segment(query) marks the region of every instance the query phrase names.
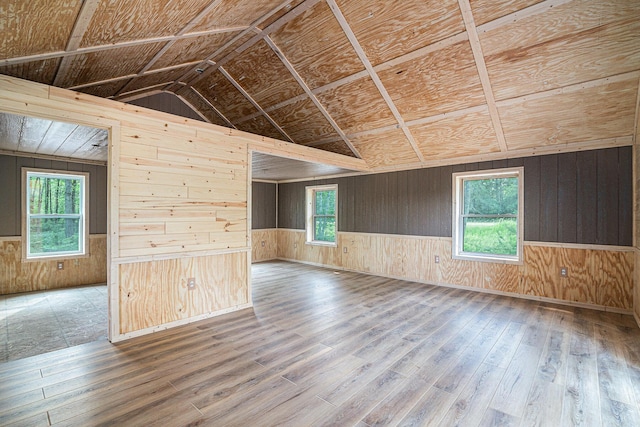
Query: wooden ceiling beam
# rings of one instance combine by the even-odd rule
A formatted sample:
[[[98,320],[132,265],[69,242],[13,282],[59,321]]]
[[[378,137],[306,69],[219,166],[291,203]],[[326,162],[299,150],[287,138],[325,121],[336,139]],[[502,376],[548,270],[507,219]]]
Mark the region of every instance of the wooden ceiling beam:
[[[256,102],[245,89],[228,73],[224,67],[219,67],[218,70],[259,112],[285,137],[286,137],[289,142],[294,142],[292,138],[288,135],[286,131],[280,127],[272,117],[264,111],[257,101]]]
[[[207,99],[197,90],[194,88],[190,86],[189,89],[198,97],[209,107],[227,124],[229,128],[237,129],[235,125],[221,112]],[[175,95],[179,96],[184,99],[183,97],[182,97],[178,94]]]
[[[99,0],[88,0],[83,2],[81,9],[74,24],[74,26],[66,47],[65,52],[75,52],[80,46],[80,44],[99,5]],[[66,76],[72,63],[70,55],[62,58],[54,79],[53,84],[59,86]]]
[[[500,150],[504,152],[508,149],[496,103],[484,57],[469,0],[458,0],[459,7],[461,11],[479,76],[481,82],[489,112]]]
[[[329,6],[341,27],[368,73],[397,122],[399,127],[403,132],[419,160],[424,163],[425,159],[416,142],[413,136],[407,127],[400,113],[366,55],[363,49],[357,39],[353,31],[348,24],[342,12],[334,0],[326,0]]]
[[[550,9],[556,7],[572,2],[573,0],[546,0],[541,2],[501,17],[476,27],[478,33],[484,33],[518,21],[533,16],[546,12]]]
[[[333,128],[357,158],[362,158],[359,152],[349,139],[344,132],[331,116],[324,106],[320,102],[317,97],[298,73],[292,63],[288,60],[284,54],[277,46],[270,37],[266,37],[265,40],[270,47],[278,57],[305,92],[310,99]]]

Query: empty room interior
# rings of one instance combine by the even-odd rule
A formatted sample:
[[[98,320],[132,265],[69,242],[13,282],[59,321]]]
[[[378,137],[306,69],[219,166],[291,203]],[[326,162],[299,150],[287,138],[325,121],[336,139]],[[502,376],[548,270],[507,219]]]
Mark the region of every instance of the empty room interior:
[[[47,0],[5,0],[0,7],[0,425],[255,426],[640,426],[640,33],[640,0]]]

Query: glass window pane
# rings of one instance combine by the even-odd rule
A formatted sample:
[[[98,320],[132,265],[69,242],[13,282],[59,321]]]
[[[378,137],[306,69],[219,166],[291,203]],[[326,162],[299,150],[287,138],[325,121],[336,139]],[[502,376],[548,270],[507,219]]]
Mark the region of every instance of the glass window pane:
[[[517,214],[518,200],[518,179],[515,177],[501,178],[470,180],[464,180],[464,197],[463,214],[494,215]]]
[[[29,178],[29,210],[31,214],[80,214],[81,204],[81,180],[76,178],[50,177],[39,175],[30,175]]]
[[[30,224],[30,238],[29,245],[30,254],[45,254],[55,252],[78,252],[81,250],[80,245],[80,218],[32,218]]]
[[[463,221],[463,251],[467,252],[500,255],[517,255],[517,222],[516,218],[480,218],[465,218]]]
[[[314,240],[320,241],[331,242],[335,242],[335,236],[336,232],[335,228],[336,222],[335,217],[314,217]]]
[[[315,192],[315,215],[335,215],[335,190],[319,190]]]

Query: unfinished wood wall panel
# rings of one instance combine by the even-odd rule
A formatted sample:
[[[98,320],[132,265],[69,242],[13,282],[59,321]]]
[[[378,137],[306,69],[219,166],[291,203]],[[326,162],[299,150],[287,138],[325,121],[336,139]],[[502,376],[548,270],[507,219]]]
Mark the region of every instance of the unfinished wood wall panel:
[[[238,26],[248,26],[265,14],[279,6],[283,2],[279,0],[244,1],[230,0],[222,0],[210,12],[203,16],[192,30],[193,32],[222,28]]]
[[[395,65],[378,73],[385,87],[405,121],[409,121],[480,105],[485,103],[484,94],[471,48],[468,41],[464,41],[430,53],[422,57]]]
[[[102,284],[107,282],[107,247],[105,235],[90,235],[89,242],[89,257],[64,260],[64,270],[57,270],[57,260],[22,262],[22,243],[20,238],[10,237],[0,237],[0,295],[71,287],[81,285]]]
[[[277,247],[278,243],[278,230],[274,228],[270,229],[252,230],[252,262],[258,262],[275,259],[278,257],[278,251]]]
[[[634,115],[638,81],[637,77],[631,79],[589,88],[583,90],[555,95],[542,98],[521,101],[507,105],[497,105],[509,149],[530,148],[543,144],[552,145],[619,137],[632,135],[634,131]]]
[[[252,97],[261,107],[266,108],[295,97],[304,93],[303,89],[289,72],[283,63],[265,41],[260,41],[239,56],[232,60],[224,66],[227,71]],[[260,63],[260,68],[255,68],[256,63]]]
[[[117,0],[104,3],[95,13],[81,43],[82,47],[101,45],[140,39],[171,35],[175,34],[199,13],[211,0],[145,0],[133,2],[125,0]]]
[[[344,156],[355,157],[355,155],[349,146],[342,140],[333,141],[324,143],[309,145],[316,149],[332,152],[344,155]]]
[[[362,156],[373,167],[402,164],[418,163],[419,159],[417,155],[401,129],[393,129],[388,131],[379,133],[351,137],[351,141]]]
[[[116,95],[124,86],[128,84],[131,79],[127,78],[119,80],[94,86],[88,86],[76,89],[77,91],[92,95],[99,97],[106,98]]]
[[[634,262],[634,251],[615,248],[607,251],[603,248],[546,246],[525,243],[523,265],[457,260],[451,258],[451,238],[445,238],[389,235],[370,233],[338,233],[338,248],[321,248],[311,250],[303,247],[305,231],[278,229],[278,257],[288,259],[384,276],[437,284],[460,286],[529,297],[553,299],[562,302],[583,304],[627,312],[632,309]],[[560,267],[567,267],[568,277],[560,277]],[[439,263],[435,263],[435,256],[439,256]]]
[[[40,61],[35,61],[11,65],[0,66],[0,74],[2,74],[17,77],[44,84],[52,84],[61,60],[58,58],[53,58]]]
[[[123,47],[111,50],[106,54],[103,52],[91,52],[83,54],[78,54],[70,57],[70,63],[69,70],[65,75],[60,85],[64,87],[68,87],[95,82],[125,75],[137,74],[151,59],[162,47],[164,43],[151,43],[143,45],[127,47]]]
[[[190,105],[194,107],[198,111],[204,115],[209,122],[216,125],[228,127],[228,123],[214,110],[210,106],[204,99],[192,90],[181,92],[180,96]]]
[[[543,0],[470,0],[471,5],[475,22],[478,25],[485,23],[525,8],[541,2]]]
[[[324,105],[331,116],[345,133],[354,133],[396,124],[397,122],[388,106],[373,81],[367,77],[337,87],[319,94],[318,99]]]
[[[423,125],[411,126],[410,129],[421,151],[426,159],[449,158],[453,156],[462,156],[482,154],[501,151],[500,149],[488,109],[483,109],[482,111],[444,119]],[[472,145],[469,141],[473,141]]]
[[[238,31],[231,31],[227,32],[210,34],[198,37],[192,37],[176,40],[151,67],[151,69],[159,69],[172,66],[182,63],[188,63],[196,61],[201,61],[223,46],[241,32]]]
[[[288,138],[284,135],[263,115],[261,115],[237,124],[237,128],[243,131],[255,134],[263,135],[272,138],[280,140],[288,140]]]
[[[289,22],[273,33],[271,37],[310,88],[316,88],[364,70],[364,66],[358,57],[328,5],[323,1]]]
[[[77,15],[80,9],[81,2],[72,2],[60,0],[31,2],[16,0],[3,1],[2,8],[2,21],[0,21],[0,30],[3,40],[0,44],[0,58],[7,58],[33,55],[47,52],[64,50],[73,27]]]
[[[127,92],[131,92],[148,87],[155,87],[164,83],[168,84],[177,80],[190,69],[187,67],[180,67],[166,71],[146,74],[142,76],[134,78],[124,89]],[[162,90],[162,87],[157,88]]]
[[[217,71],[193,86],[203,96],[221,113],[232,122],[239,121],[243,118],[257,112],[256,108],[218,71]]]
[[[309,143],[320,140],[339,138],[339,135],[326,118],[316,106],[311,99],[307,98],[297,101],[294,105],[290,105],[274,110],[267,112],[296,143],[303,144]]]
[[[337,3],[369,59],[374,66],[402,55],[464,31],[464,25],[457,1],[453,0],[432,0],[428,1],[420,0],[403,1],[400,8],[398,4],[391,2],[371,2],[364,5],[358,2],[338,0]]]

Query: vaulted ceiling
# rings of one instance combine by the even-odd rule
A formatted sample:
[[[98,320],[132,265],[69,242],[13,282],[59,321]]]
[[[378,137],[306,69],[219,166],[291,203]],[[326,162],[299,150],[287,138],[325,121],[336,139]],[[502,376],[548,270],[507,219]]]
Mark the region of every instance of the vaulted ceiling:
[[[540,152],[567,151],[631,144],[637,131],[640,67],[640,0],[186,0],[4,0],[0,2],[0,73],[126,102],[160,92],[175,93],[198,112],[203,119],[216,124],[364,159],[372,168],[381,170],[485,158],[503,158]]]

